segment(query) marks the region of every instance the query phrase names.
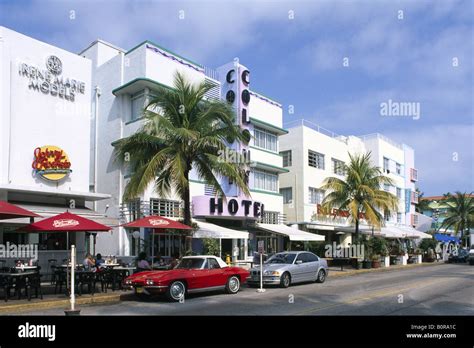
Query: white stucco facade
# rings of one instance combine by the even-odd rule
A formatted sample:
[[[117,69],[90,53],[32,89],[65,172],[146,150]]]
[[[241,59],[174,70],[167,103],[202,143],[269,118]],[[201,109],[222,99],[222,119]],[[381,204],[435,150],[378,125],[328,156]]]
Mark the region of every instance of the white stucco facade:
[[[318,206],[326,194],[320,188],[327,177],[335,177],[344,178],[343,173],[337,171],[337,161],[341,161],[346,165],[349,161],[349,154],[364,154],[370,151],[372,164],[379,167],[385,175],[392,179],[393,185],[382,188],[399,197],[398,210],[386,219],[386,225],[406,225],[418,227],[415,210],[416,199],[415,190],[415,179],[411,174],[415,170],[414,150],[407,145],[397,143],[379,134],[375,134],[364,136],[340,136],[324,129],[310,122],[304,120],[288,125],[289,134],[280,138],[280,149],[281,153],[291,157],[290,164],[286,167],[291,172],[280,174],[280,192],[285,195],[284,210],[289,224],[296,224],[303,229],[340,232],[340,238],[344,239],[344,243],[349,243],[350,239],[346,238],[353,229],[346,217],[326,217],[318,213]],[[320,160],[310,164],[310,155]],[[372,229],[366,224],[363,228]]]
[[[101,200],[107,203],[110,195],[98,192],[94,193],[90,192],[91,124],[91,85],[92,72],[90,60],[59,48],[23,35],[4,27],[0,27],[0,199],[22,206],[40,215],[36,220],[55,215],[67,210],[106,224],[114,224],[104,214],[93,209],[93,202]],[[45,235],[31,234],[18,237],[11,233],[12,229],[18,228],[29,223],[29,219],[1,220],[0,227],[0,242],[4,242],[12,238],[17,242],[40,243],[40,253],[49,253],[47,258],[61,258],[66,251],[46,248]],[[75,241],[79,252],[84,252],[84,233],[77,235]]]

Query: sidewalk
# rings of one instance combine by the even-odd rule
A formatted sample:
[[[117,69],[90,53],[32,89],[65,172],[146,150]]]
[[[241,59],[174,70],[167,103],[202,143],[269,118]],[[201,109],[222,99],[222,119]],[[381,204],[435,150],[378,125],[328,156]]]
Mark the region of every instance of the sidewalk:
[[[14,315],[20,312],[24,312],[36,310],[55,308],[59,308],[70,309],[70,298],[63,293],[57,294],[52,294],[49,284],[43,287],[43,299],[32,296],[31,301],[29,301],[23,297],[19,300],[15,297],[8,300],[8,302],[4,302],[4,298],[0,298],[0,315]],[[93,295],[88,294],[84,294],[80,296],[76,294],[76,305],[107,303],[120,302],[123,296],[131,293],[131,291],[123,291],[119,290],[113,291],[109,289],[107,293],[97,292]]]
[[[350,276],[359,274],[381,272],[388,272],[393,271],[406,270],[420,267],[435,266],[444,265],[444,262],[435,262],[431,263],[412,264],[404,265],[391,265],[390,267],[386,267],[366,269],[354,269],[349,266],[341,271],[340,266],[329,266],[329,278]]]
[[[0,299],[0,315],[13,315],[21,313],[27,314],[28,311],[35,311],[43,309],[58,308],[68,309],[70,306],[69,297],[63,294],[47,294],[43,295],[43,300],[34,298],[29,301],[26,299],[17,300],[15,297],[4,303],[3,298]],[[410,264],[405,266],[401,265],[394,265],[387,268],[365,269],[355,270],[357,269],[348,268],[341,271],[340,266],[335,266],[329,267],[329,278],[337,278],[350,276],[367,273],[401,271],[421,267],[445,265],[442,261],[434,263]],[[93,304],[116,303],[127,299],[133,293],[130,291],[124,291],[118,290],[114,291],[110,290],[106,293],[97,292],[93,295],[87,294],[80,296],[76,295],[76,304],[78,307],[84,305]],[[48,292],[48,286],[45,286],[44,292]]]

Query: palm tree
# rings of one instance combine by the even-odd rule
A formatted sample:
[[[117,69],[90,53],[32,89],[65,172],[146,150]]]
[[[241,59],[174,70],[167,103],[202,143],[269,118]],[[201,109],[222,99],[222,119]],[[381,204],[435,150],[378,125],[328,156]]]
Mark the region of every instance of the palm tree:
[[[369,152],[363,155],[357,155],[353,156],[349,153],[350,161],[349,165],[345,165],[345,170],[346,176],[344,180],[334,177],[329,177],[325,179],[321,188],[328,193],[325,197],[322,203],[322,207],[325,211],[329,211],[333,208],[340,210],[349,210],[350,218],[355,224],[355,237],[357,240],[359,233],[359,226],[361,213],[365,214],[365,218],[371,225],[379,227],[383,224],[384,218],[380,212],[390,215],[392,211],[396,211],[398,204],[398,200],[396,196],[381,189],[383,185],[394,185],[391,179],[383,175],[379,167],[372,166],[370,163],[371,153]]]
[[[448,193],[445,200],[443,200],[442,205],[447,209],[446,216],[439,229],[445,228],[446,230],[453,227],[456,235],[460,234],[461,241],[463,242],[464,232],[465,231],[469,232],[470,227],[474,225],[474,195],[472,194],[462,193],[458,191],[453,195]]]
[[[234,123],[235,115],[232,107],[221,100],[205,100],[205,95],[213,86],[207,83],[191,84],[181,73],[176,73],[173,89],[162,87],[157,88],[156,95],[143,110],[144,124],[136,133],[117,142],[116,151],[117,159],[123,163],[128,161],[132,176],[126,187],[123,197],[125,201],[136,198],[143,193],[150,184],[154,182],[154,189],[162,197],[167,197],[173,190],[184,203],[184,224],[191,226],[191,215],[189,177],[191,169],[195,169],[200,178],[212,185],[218,195],[226,197],[218,179],[226,177],[238,186],[245,195],[250,195],[245,179],[244,165],[239,161],[230,162],[222,159],[222,153],[228,149],[228,145],[236,141],[250,141],[248,133],[244,132]]]

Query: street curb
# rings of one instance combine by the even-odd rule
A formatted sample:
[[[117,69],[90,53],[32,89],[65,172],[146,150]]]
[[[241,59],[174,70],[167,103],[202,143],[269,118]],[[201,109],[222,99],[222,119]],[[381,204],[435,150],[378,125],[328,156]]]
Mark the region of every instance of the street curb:
[[[70,305],[70,301],[68,297],[63,300],[55,300],[36,302],[32,303],[12,304],[0,305],[0,314],[16,314],[19,312],[39,310],[43,309],[62,308],[67,309]],[[96,304],[105,303],[120,302],[122,297],[128,293],[122,293],[111,294],[90,296],[86,297],[76,297],[76,305],[81,305]]]
[[[360,274],[372,273],[383,272],[389,272],[393,271],[406,270],[420,267],[435,266],[445,265],[447,263],[441,262],[436,263],[423,263],[419,264],[399,265],[387,267],[376,268],[356,270],[346,271],[340,271],[330,270],[329,277],[332,278],[338,278],[352,276]]]

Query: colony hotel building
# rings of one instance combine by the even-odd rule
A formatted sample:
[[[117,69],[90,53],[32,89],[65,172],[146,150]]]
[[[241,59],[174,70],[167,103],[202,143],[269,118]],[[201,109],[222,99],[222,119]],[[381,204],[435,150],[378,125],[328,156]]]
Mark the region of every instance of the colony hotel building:
[[[418,195],[415,188],[415,184],[418,179],[418,172],[415,166],[414,150],[407,145],[398,143],[378,133],[364,136],[346,136],[338,135],[319,126],[305,120],[288,123],[289,134],[280,139],[280,153],[283,157],[283,167],[291,170],[280,176],[280,192],[283,196],[284,212],[287,218],[287,223],[294,225],[303,230],[310,231],[326,236],[326,242],[336,242],[345,245],[351,242],[354,228],[343,214],[335,214],[329,215],[321,209],[321,204],[326,193],[320,188],[327,177],[333,177],[344,178],[344,164],[349,163],[349,154],[364,154],[370,150],[372,165],[380,168],[385,175],[392,179],[394,186],[386,185],[383,189],[396,195],[400,199],[397,211],[385,216],[385,225],[380,231],[374,230],[374,234],[383,234],[387,232],[402,239],[412,228],[422,231],[427,229],[429,225],[423,215],[416,213],[415,208],[418,201]],[[372,227],[362,221],[361,232],[372,233]]]
[[[192,83],[208,82],[215,86],[205,98],[224,99],[233,106],[236,114],[236,123],[251,133],[252,139],[249,144],[235,143],[232,149],[251,158],[248,174],[251,197],[244,197],[236,186],[223,177],[220,185],[225,189],[227,202],[220,201],[213,189],[193,171],[191,175],[192,214],[201,229],[193,234],[193,251],[202,251],[201,237],[219,238],[222,255],[232,255],[233,260],[244,260],[253,256],[258,240],[265,240],[267,250],[275,252],[289,247],[288,243],[310,240],[322,240],[320,236],[302,232],[284,225],[283,200],[279,192],[279,174],[289,171],[282,167],[282,158],[279,154],[279,137],[288,132],[282,128],[282,109],[279,103],[252,90],[250,86],[250,71],[236,60],[212,70],[148,41],[143,42],[127,51],[105,42],[98,40],[81,52],[81,56],[90,60],[92,67],[92,84],[94,88],[91,99],[94,123],[95,160],[93,165],[94,179],[94,191],[112,193],[112,201],[108,213],[125,223],[146,215],[157,215],[175,218],[180,218],[182,203],[177,197],[158,197],[151,185],[142,196],[131,202],[123,202],[121,198],[130,175],[120,164],[114,161],[114,145],[117,140],[130,136],[143,125],[143,108],[156,93],[158,87],[172,88],[176,71],[182,72]],[[149,231],[143,229],[134,231],[120,227],[115,230],[113,235],[99,236],[97,248],[107,253],[137,254],[139,240],[147,240]],[[183,254],[184,240],[180,234],[161,234],[156,237],[156,253],[163,255]],[[98,211],[104,211],[106,202],[98,202]],[[232,202],[239,208],[232,212],[228,204]]]
[[[0,26],[0,199],[19,205],[46,218],[67,210],[109,225],[115,225],[119,222],[93,207],[100,200],[108,201],[112,194],[90,190],[91,126],[92,63],[88,59],[25,36]],[[48,259],[62,260],[67,254],[67,238],[65,233],[50,234],[18,233],[16,229],[29,223],[28,219],[0,220],[0,244],[8,242],[18,244],[34,243],[39,245],[40,261],[47,262],[41,266],[46,267]],[[77,245],[79,252],[84,252],[93,236],[70,234],[69,242]]]

